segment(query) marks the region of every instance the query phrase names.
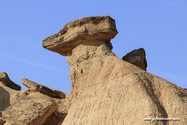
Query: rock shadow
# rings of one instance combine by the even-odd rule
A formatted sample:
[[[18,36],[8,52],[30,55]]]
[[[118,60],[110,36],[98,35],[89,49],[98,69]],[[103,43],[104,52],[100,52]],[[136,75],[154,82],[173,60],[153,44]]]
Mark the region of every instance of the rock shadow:
[[[8,106],[9,108],[10,104],[10,95],[8,91],[2,87],[0,85],[0,111],[5,111]]]
[[[67,115],[67,113],[59,113],[56,111],[52,113],[51,116],[48,117],[42,125],[61,125]]]

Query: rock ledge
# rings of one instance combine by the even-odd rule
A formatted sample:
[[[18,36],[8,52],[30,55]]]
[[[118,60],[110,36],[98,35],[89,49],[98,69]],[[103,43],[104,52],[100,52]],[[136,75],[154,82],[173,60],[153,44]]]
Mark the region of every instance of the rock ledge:
[[[43,40],[43,42],[42,46],[47,49],[51,51],[56,52],[62,55],[67,56],[67,52],[72,52],[70,51],[80,43],[85,42],[91,40],[99,40],[104,41],[107,43],[109,43],[111,39],[115,37],[117,33],[118,33],[116,29],[115,20],[113,19],[109,16],[99,16],[95,17],[87,17],[71,21],[64,26],[62,30],[61,30],[57,33]]]

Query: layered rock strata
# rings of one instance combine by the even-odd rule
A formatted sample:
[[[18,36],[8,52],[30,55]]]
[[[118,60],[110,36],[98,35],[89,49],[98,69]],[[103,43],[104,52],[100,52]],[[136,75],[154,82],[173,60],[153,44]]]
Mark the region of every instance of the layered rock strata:
[[[145,71],[136,66],[124,61],[116,56],[107,45],[107,44],[117,33],[115,22],[110,16],[103,16],[101,17],[89,17],[76,20],[70,22],[58,33],[49,37],[43,41],[43,47],[47,49],[58,53],[62,55],[68,55],[67,60],[71,67],[70,71],[70,75],[72,82],[72,89],[69,95],[71,101],[71,105],[68,111],[68,113],[62,125],[99,125],[97,124],[107,125],[111,124],[116,125],[121,125],[125,124],[134,125],[138,125],[142,124],[147,125],[156,125],[160,124],[167,125],[182,125],[187,124],[187,91],[178,86],[159,77]],[[145,121],[144,118],[178,118],[181,120],[177,121],[172,120],[170,121],[162,120],[151,122],[153,121]]]

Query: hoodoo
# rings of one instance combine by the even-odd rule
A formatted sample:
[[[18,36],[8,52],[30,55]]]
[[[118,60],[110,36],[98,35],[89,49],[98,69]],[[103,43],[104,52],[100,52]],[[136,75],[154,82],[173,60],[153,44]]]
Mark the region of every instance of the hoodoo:
[[[138,125],[142,124],[147,125],[153,124],[154,125],[160,124],[167,125],[182,125],[187,124],[187,91],[176,85],[146,71],[115,56],[108,44],[113,37],[118,33],[116,27],[114,19],[108,16],[100,16],[96,17],[87,17],[68,22],[61,31],[43,40],[43,47],[54,52],[56,52],[67,57],[67,62],[71,65],[70,74],[72,82],[72,89],[69,95],[71,101],[71,105],[68,111],[68,113],[62,125],[71,125],[75,124],[80,125],[123,125],[121,124],[130,125]],[[153,122],[145,118],[180,118],[177,120],[156,120]]]
[[[71,65],[70,74],[72,82],[72,89],[69,95],[69,99],[72,101],[66,117],[62,124],[63,125],[111,125],[138,125],[142,124],[147,125],[156,125],[160,124],[167,125],[183,125],[187,124],[187,91],[184,89],[172,83],[150,73],[134,65],[119,58],[111,51],[110,40],[114,38],[117,33],[115,22],[116,21],[109,16],[100,16],[96,17],[87,17],[68,22],[61,31],[43,40],[43,47],[51,51],[56,52],[64,56],[67,56],[67,62]],[[150,121],[150,119],[159,118],[172,118],[169,120],[155,120]],[[177,120],[173,118],[179,118]]]
[[[95,17],[87,17],[71,21],[64,26],[64,28],[57,33],[43,40],[43,47],[51,51],[56,52],[64,56],[67,56],[67,61],[71,67],[70,70],[70,74],[72,90],[67,95],[62,92],[24,78],[20,81],[28,88],[20,92],[21,87],[12,81],[5,72],[0,72],[0,125],[84,125],[165,125],[187,125],[187,91],[184,89],[172,83],[150,73],[146,71],[147,63],[145,56],[145,50],[142,48],[132,51],[120,59],[111,51],[113,47],[110,41],[116,36],[118,32],[115,24],[115,20],[108,16],[99,16]]]

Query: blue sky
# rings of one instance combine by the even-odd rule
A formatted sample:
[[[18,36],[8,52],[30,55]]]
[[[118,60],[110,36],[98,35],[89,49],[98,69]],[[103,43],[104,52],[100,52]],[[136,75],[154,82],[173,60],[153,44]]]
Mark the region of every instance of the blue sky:
[[[142,1],[134,0],[78,0],[48,0],[42,1],[32,0],[1,0],[0,5],[0,71],[5,72],[9,75],[10,79],[21,86],[22,90],[27,89],[21,83],[21,78],[27,78],[38,83],[45,85],[51,88],[60,90],[66,93],[69,93],[71,89],[71,80],[69,76],[70,67],[66,60],[67,57],[47,50],[42,47],[42,40],[49,36],[54,34],[61,30],[65,24],[72,20],[89,16],[99,16],[108,15],[115,19],[118,32],[119,32],[115,38],[111,40],[113,47],[113,51],[118,57],[122,58],[127,53],[133,50],[142,47],[146,50],[146,56],[148,64],[147,71],[163,78],[184,88],[187,88],[187,68],[186,64],[187,60],[187,48],[186,50],[187,42],[187,0],[140,0]]]

